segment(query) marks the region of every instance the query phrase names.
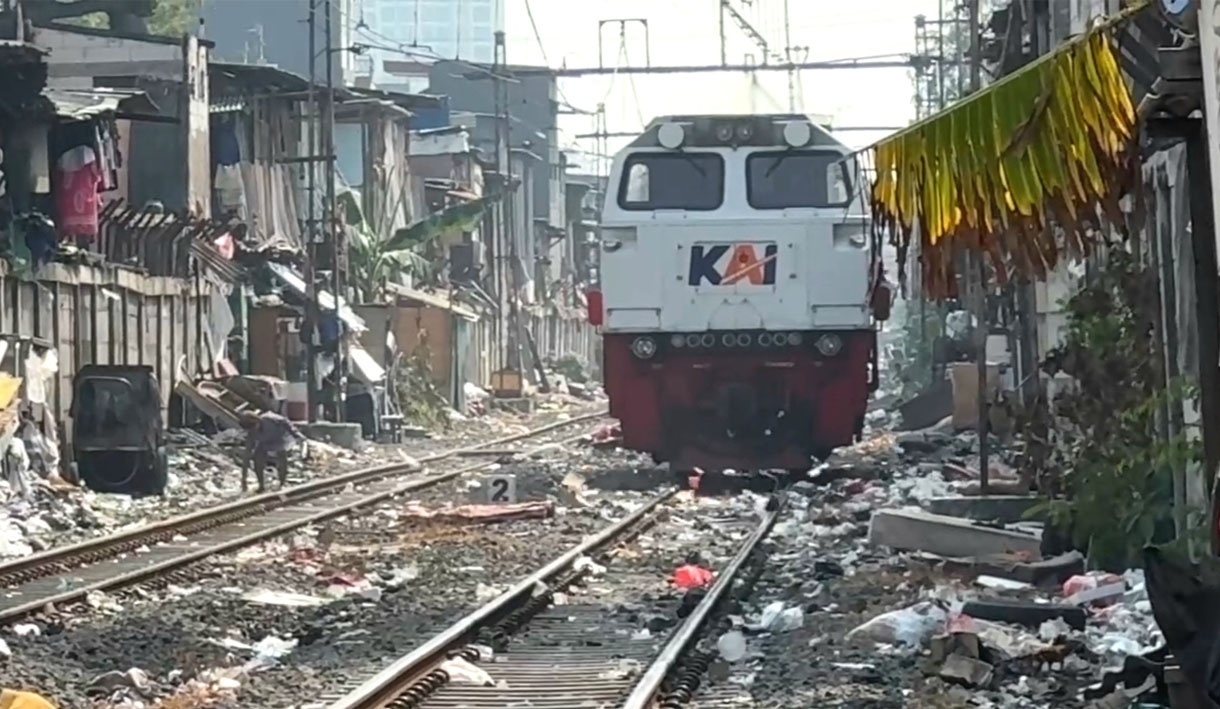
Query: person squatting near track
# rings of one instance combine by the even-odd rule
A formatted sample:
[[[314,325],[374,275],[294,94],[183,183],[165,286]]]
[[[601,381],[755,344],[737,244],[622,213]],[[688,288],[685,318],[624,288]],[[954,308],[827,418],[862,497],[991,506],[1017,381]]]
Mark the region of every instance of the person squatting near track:
[[[260,493],[265,491],[265,470],[272,457],[277,468],[279,486],[283,487],[287,480],[288,456],[297,441],[302,441],[306,439],[286,417],[273,412],[265,412],[245,417],[243,423],[247,433],[247,439],[242,474],[242,492],[248,491],[248,479],[251,463],[253,463]]]

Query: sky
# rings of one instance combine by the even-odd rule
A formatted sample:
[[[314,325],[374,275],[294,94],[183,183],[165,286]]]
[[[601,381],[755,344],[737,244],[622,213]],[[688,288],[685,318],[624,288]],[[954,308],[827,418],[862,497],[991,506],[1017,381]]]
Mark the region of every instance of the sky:
[[[644,66],[647,49],[653,65],[717,64],[720,60],[718,0],[505,0],[508,62],[518,64],[584,67],[598,66],[598,21],[646,18],[651,36],[647,44],[640,24],[627,25],[626,64]],[[636,131],[655,116],[669,114],[784,112],[788,109],[787,73],[775,71],[747,74],[627,75],[560,79],[561,98],[580,110],[594,110],[599,103],[606,104],[608,131]],[[794,47],[808,47],[806,61],[913,53],[916,15],[937,16],[939,0],[789,0],[790,36]],[[914,118],[912,76],[909,68],[812,70],[800,72],[797,112],[829,116],[836,125],[902,126]],[[778,52],[783,50],[783,0],[732,0]],[[745,63],[745,54],[760,55],[754,44],[730,21],[726,21],[728,63]],[[610,67],[621,61],[618,24],[603,27],[602,63]],[[593,119],[581,116],[561,116],[560,125],[569,147],[575,134],[593,132]],[[884,136],[883,132],[843,132],[839,138],[853,147],[863,147]],[[535,19],[542,47],[532,32],[526,9],[527,1]],[[610,141],[610,153],[627,140]],[[581,144],[592,151],[591,140]]]

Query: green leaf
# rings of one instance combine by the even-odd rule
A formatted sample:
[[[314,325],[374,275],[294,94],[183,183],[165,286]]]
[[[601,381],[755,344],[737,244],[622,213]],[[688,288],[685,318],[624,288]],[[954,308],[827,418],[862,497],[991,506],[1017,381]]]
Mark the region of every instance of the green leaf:
[[[416,248],[429,242],[450,231],[469,231],[480,222],[487,207],[499,200],[499,195],[491,194],[477,200],[452,206],[430,215],[426,218],[408,227],[397,230],[385,245],[384,250],[390,252]]]

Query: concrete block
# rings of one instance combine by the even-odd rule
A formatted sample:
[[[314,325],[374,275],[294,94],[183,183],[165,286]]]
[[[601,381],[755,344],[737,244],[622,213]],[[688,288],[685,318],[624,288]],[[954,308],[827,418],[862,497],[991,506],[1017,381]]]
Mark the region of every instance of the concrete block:
[[[869,540],[872,544],[902,550],[921,551],[948,557],[972,557],[1008,553],[1020,553],[1034,559],[1040,558],[1041,541],[1036,535],[978,526],[967,520],[915,510],[883,510],[872,514],[869,530]]]
[[[298,424],[298,427],[306,437],[351,450],[358,450],[362,442],[362,426],[358,423],[315,422]]]
[[[941,667],[938,674],[941,678],[949,682],[970,687],[985,687],[991,684],[994,674],[994,666],[979,660],[955,654],[949,656]]]
[[[1025,520],[1025,514],[1039,501],[1035,496],[1009,495],[988,495],[986,496],[933,498],[927,502],[928,510],[936,514],[979,520],[998,521],[1002,523],[1010,523]]]

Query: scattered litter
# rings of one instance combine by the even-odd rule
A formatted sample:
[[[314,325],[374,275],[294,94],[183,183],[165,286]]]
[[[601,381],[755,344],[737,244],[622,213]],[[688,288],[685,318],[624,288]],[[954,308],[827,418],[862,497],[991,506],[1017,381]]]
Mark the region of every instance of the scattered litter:
[[[714,578],[714,574],[710,571],[700,566],[692,564],[685,564],[674,571],[673,580],[674,585],[681,589],[687,589],[700,588],[709,585]]]
[[[876,617],[853,629],[846,635],[847,639],[864,638],[880,643],[905,645],[912,648],[921,646],[944,624],[948,616],[947,611],[937,603],[926,601],[904,609],[889,612]]]
[[[41,629],[38,625],[30,623],[20,623],[12,626],[12,629],[15,634],[20,637],[35,636],[41,636]]]
[[[258,589],[242,595],[242,599],[251,603],[291,607],[309,607],[326,605],[328,600],[309,595],[277,591],[266,589]]]
[[[577,573],[585,572],[592,576],[599,576],[604,575],[607,568],[598,564],[588,557],[581,557],[574,563],[573,568]]]
[[[479,686],[496,686],[495,681],[486,671],[460,657],[456,657],[448,660],[440,666],[441,670],[447,672],[451,680]]]
[[[982,587],[994,590],[1006,590],[1010,591],[1029,590],[1034,588],[1033,585],[1026,582],[986,575],[980,575],[974,582]]]
[[[618,660],[616,667],[602,672],[598,676],[599,679],[626,679],[637,676],[643,672],[643,665],[640,661],[629,658],[623,658]]]
[[[290,654],[298,645],[298,639],[285,640],[275,636],[266,636],[252,647],[256,656],[244,666],[247,671],[275,666],[277,660]]]
[[[765,607],[758,623],[751,626],[751,629],[762,630],[770,632],[787,632],[802,627],[804,622],[804,613],[800,607],[785,608],[784,601],[775,601]]]
[[[745,657],[747,649],[747,644],[745,636],[739,631],[734,630],[723,634],[719,638],[717,642],[717,648],[721,658],[730,663],[738,662]]]

